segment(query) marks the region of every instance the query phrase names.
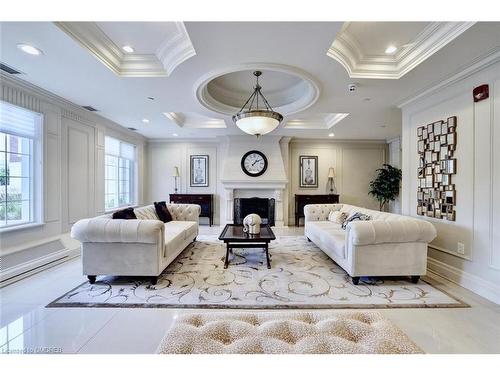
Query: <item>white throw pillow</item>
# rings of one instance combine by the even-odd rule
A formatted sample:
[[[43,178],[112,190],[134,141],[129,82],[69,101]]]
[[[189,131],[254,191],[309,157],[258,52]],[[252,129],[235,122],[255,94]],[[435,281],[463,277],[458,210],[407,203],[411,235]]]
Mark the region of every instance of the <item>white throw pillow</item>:
[[[335,223],[341,224],[346,220],[347,216],[348,215],[344,212],[335,210],[333,210],[329,213],[328,220]]]
[[[154,205],[150,205],[141,207],[134,209],[134,212],[138,220],[159,220],[159,218],[156,213],[156,211]]]

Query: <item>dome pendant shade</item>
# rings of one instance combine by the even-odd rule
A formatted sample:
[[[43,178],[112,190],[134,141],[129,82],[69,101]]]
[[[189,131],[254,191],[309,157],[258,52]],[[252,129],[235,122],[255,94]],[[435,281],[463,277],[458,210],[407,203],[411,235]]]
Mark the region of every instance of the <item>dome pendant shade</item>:
[[[252,73],[256,76],[257,82],[254,91],[237,114],[235,114],[232,118],[236,125],[245,133],[258,136],[266,134],[276,129],[283,120],[283,116],[279,113],[274,111],[266,99],[261,92],[261,87],[258,80],[260,75],[262,74],[259,70]],[[259,109],[259,100],[264,104],[265,108]],[[256,104],[255,109],[251,109],[255,102]],[[248,104],[248,109],[244,109]]]

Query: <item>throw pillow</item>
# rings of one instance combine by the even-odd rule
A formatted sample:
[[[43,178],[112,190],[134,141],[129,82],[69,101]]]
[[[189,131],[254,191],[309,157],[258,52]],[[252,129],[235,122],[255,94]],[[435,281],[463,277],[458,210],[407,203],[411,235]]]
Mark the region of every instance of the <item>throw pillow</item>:
[[[137,218],[132,207],[129,207],[124,209],[114,212],[112,215],[112,219],[137,219]]]
[[[371,217],[368,215],[358,212],[356,212],[344,221],[342,225],[342,229],[346,229],[347,225],[351,222],[359,220],[360,221],[364,221],[371,220]]]
[[[347,217],[347,215],[345,212],[333,210],[329,213],[328,219],[329,221],[340,224],[343,224]]]
[[[154,205],[147,205],[149,206],[145,206],[134,209],[134,212],[138,220],[159,220],[159,218],[156,212],[155,207]]]
[[[173,220],[171,215],[166,205],[166,201],[161,201],[163,202],[154,202],[155,209],[159,219],[165,223],[169,222]]]

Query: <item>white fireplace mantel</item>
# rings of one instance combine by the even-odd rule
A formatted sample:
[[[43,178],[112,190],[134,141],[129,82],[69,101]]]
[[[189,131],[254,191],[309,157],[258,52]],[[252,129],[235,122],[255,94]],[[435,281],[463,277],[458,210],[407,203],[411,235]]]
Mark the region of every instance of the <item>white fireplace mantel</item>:
[[[249,189],[254,190],[258,189],[260,190],[264,189],[268,190],[285,189],[288,180],[265,180],[258,179],[254,180],[220,180],[225,189]]]

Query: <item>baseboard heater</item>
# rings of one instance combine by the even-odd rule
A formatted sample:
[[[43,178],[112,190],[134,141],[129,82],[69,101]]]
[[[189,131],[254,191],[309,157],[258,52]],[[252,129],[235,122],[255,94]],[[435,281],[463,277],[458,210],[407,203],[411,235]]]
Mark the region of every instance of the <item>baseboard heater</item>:
[[[62,239],[58,238],[44,243],[29,247],[25,249],[8,254],[0,256],[0,288],[40,271],[70,259],[80,254],[79,248],[69,248],[65,244]]]

